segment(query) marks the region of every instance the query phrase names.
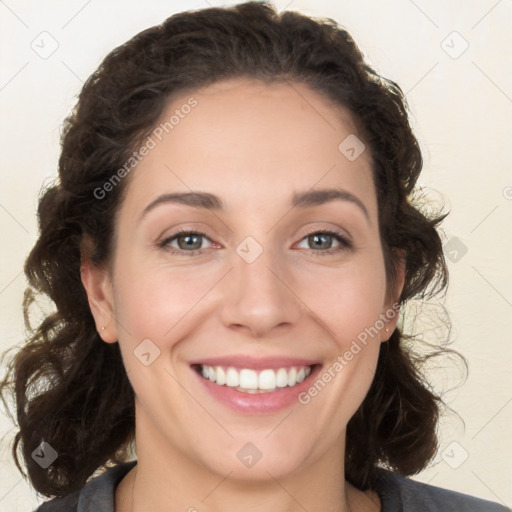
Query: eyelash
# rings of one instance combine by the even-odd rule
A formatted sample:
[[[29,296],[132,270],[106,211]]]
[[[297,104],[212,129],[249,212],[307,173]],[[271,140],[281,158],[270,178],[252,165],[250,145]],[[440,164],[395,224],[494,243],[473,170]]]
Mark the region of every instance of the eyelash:
[[[301,241],[313,235],[320,234],[330,235],[340,243],[339,247],[333,249],[323,250],[309,250],[309,252],[319,256],[326,256],[335,254],[342,251],[347,251],[353,249],[352,243],[343,235],[335,231],[323,230],[315,230],[305,235],[301,240]],[[182,235],[194,235],[204,237],[211,241],[206,234],[199,232],[185,229],[181,229],[168,237],[162,241],[158,243],[158,247],[164,249],[172,254],[192,256],[200,254],[205,249],[197,249],[189,251],[185,251],[180,249],[170,248],[168,244]]]

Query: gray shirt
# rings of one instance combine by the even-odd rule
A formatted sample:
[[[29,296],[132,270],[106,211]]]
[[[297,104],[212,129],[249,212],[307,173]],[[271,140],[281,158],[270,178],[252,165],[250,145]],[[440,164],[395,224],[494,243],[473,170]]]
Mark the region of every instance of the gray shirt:
[[[380,497],[382,504],[381,512],[503,512],[512,512],[512,510],[499,504],[457,492],[414,481],[394,473],[381,469],[382,480],[377,491]],[[116,486],[134,465],[137,461],[124,462],[110,468],[103,473],[89,480],[82,488],[67,496],[53,499],[42,504],[35,512],[114,512],[114,502]]]

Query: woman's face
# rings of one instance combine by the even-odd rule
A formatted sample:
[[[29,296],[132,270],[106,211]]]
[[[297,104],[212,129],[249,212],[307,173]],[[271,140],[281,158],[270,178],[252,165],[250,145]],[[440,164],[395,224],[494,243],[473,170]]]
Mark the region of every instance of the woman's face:
[[[345,427],[367,393],[375,371],[380,343],[388,339],[396,322],[395,297],[388,297],[369,149],[364,150],[349,113],[303,85],[287,83],[268,85],[256,81],[230,80],[175,98],[161,117],[162,125],[156,126],[143,157],[132,172],[116,223],[117,236],[112,276],[85,278],[94,314],[106,342],[119,342],[127,373],[136,395],[137,457],[160,461],[163,467],[171,461],[234,478],[267,479],[336,464],[343,460]],[[339,191],[321,195],[319,190]]]

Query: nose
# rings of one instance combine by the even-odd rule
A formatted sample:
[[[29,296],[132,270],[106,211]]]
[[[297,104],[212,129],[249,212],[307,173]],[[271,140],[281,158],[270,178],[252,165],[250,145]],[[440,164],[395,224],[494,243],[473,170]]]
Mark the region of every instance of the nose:
[[[233,267],[227,276],[223,288],[223,294],[221,310],[221,320],[227,328],[245,331],[255,338],[270,337],[276,328],[291,327],[299,320],[303,306],[299,298],[294,292],[293,279],[290,272],[286,267],[286,262],[283,256],[264,248],[254,261],[246,257],[243,252],[233,252]],[[257,250],[252,246],[251,251]]]

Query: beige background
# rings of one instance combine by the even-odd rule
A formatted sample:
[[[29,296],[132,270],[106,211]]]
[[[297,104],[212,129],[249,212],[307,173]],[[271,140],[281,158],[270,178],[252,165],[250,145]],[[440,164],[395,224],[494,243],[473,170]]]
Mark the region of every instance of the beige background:
[[[452,413],[441,423],[441,448],[435,464],[414,478],[512,506],[512,391],[510,366],[512,362],[512,229],[512,145],[510,141],[512,110],[512,74],[510,58],[512,51],[512,0],[478,0],[470,2],[439,0],[340,1],[328,0],[278,0],[276,7],[334,19],[347,28],[378,71],[399,83],[406,93],[412,112],[412,122],[424,150],[425,168],[420,182],[437,202],[443,198],[451,212],[444,225],[451,282],[445,304],[453,320],[452,345],[469,359],[470,373],[465,383],[445,395],[449,404],[463,418],[465,425]],[[106,53],[139,31],[160,22],[174,12],[222,4],[216,0],[178,1],[75,0],[67,1],[6,0],[0,2],[0,69],[1,147],[0,223],[2,240],[2,264],[0,268],[0,310],[2,314],[1,351],[23,341],[22,295],[25,283],[22,271],[23,260],[36,240],[36,197],[43,182],[56,174],[60,126],[82,84]],[[2,412],[0,419],[0,461],[0,510],[27,512],[42,501],[20,476],[10,456],[10,438],[14,428]],[[434,371],[435,385],[443,389],[461,384],[460,371],[447,367]],[[427,338],[434,339],[439,332],[426,323]]]

